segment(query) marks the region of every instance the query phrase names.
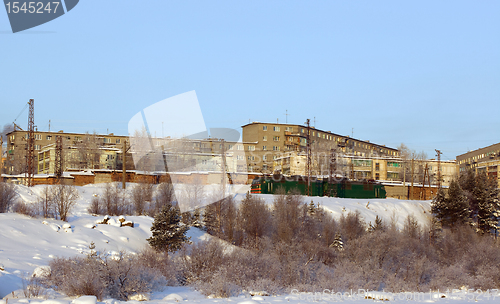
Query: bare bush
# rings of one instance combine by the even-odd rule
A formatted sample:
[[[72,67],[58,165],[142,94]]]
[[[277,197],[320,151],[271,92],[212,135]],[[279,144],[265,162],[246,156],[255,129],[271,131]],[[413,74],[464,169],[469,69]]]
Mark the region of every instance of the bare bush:
[[[17,194],[15,190],[15,185],[3,182],[0,182],[0,213],[4,213],[8,211],[11,205],[15,202],[17,195]]]
[[[278,195],[273,202],[273,215],[274,223],[275,239],[277,242],[282,241],[288,243],[290,243],[297,234],[301,224],[301,208],[304,204],[301,197],[297,195]]]
[[[66,221],[69,213],[75,204],[77,199],[79,196],[78,192],[74,186],[60,184],[52,188],[53,200],[56,212],[61,220]]]
[[[123,215],[128,215],[132,214],[132,208],[129,202],[124,194],[122,189],[113,184],[107,183],[104,188],[101,195],[93,197],[91,204],[88,210],[90,214]]]
[[[43,282],[43,279],[35,276],[27,276],[29,277],[25,277],[22,279],[23,289],[23,293],[26,298],[36,298],[45,295],[45,290]]]
[[[175,200],[175,192],[172,183],[162,183],[157,186],[155,197],[150,205],[147,212],[149,216],[154,216],[162,210],[165,205],[170,204]]]
[[[44,218],[55,217],[56,213],[55,206],[55,196],[56,192],[53,188],[49,186],[45,186],[41,193],[41,195],[38,201],[38,203],[41,214]]]
[[[165,284],[165,280],[161,274],[157,269],[145,266],[144,263],[140,263],[137,257],[121,253],[120,255],[110,257],[101,255],[97,255],[93,257],[61,258],[57,258],[50,262],[51,272],[46,285],[55,288],[56,291],[62,292],[69,296],[94,295],[100,300],[104,297],[109,297],[121,300],[127,300],[131,296],[138,293],[147,293],[158,290]]]
[[[32,217],[34,217],[38,216],[39,213],[36,207],[31,204],[28,204],[23,201],[17,201],[12,208],[13,210],[13,212],[25,215]]]
[[[361,236],[365,233],[366,229],[366,225],[361,216],[358,210],[355,212],[350,212],[346,215],[342,214],[340,221],[340,227],[342,235],[346,241],[352,240],[357,238]]]
[[[258,198],[247,193],[247,196],[242,201],[240,208],[240,218],[239,222],[242,231],[246,236],[251,246],[255,246],[258,240],[258,238],[263,237],[266,232],[270,232],[269,228],[270,220],[270,213],[263,199]]]
[[[133,204],[137,215],[141,215],[145,214],[147,208],[149,203],[152,202],[153,196],[153,192],[154,188],[152,183],[143,182],[139,183],[132,189],[131,198]]]

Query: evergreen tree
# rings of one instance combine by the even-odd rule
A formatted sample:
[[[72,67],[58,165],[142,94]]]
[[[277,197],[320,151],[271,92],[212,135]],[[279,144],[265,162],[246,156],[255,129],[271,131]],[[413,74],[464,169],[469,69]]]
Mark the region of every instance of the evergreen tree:
[[[186,211],[181,214],[181,219],[182,223],[188,226],[192,226],[193,220],[193,215],[190,211]]]
[[[442,239],[442,227],[439,221],[434,217],[432,217],[430,221],[428,230],[429,238],[429,242],[433,244],[435,244],[439,243]]]
[[[211,235],[218,236],[220,235],[220,231],[219,222],[217,214],[217,202],[206,206],[205,207],[203,215],[203,225],[205,230]]]
[[[160,212],[156,214],[153,224],[151,228],[152,233],[152,237],[147,239],[151,247],[158,251],[174,252],[181,248],[182,244],[189,243],[189,237],[185,236],[189,227],[181,224],[181,218],[178,206],[174,206],[169,202],[163,206]]]
[[[340,233],[338,231],[335,236],[334,240],[330,246],[329,247],[333,248],[340,251],[343,250],[344,244]]]
[[[470,214],[469,215],[473,222],[477,221],[478,210],[479,206],[479,200],[484,189],[483,189],[482,185],[478,184],[477,176],[473,169],[469,169],[464,173],[462,173],[459,179],[460,185],[468,201]]]
[[[202,226],[202,225],[200,217],[200,209],[195,209],[193,213],[192,222],[192,226],[197,228],[201,228]]]
[[[385,225],[383,223],[382,219],[377,215],[376,214],[375,224],[372,225],[371,221],[369,224],[369,232],[382,231],[386,230],[385,229]]]
[[[232,198],[228,197],[222,201],[221,208],[221,237],[225,240],[230,242],[234,242],[234,234],[236,229],[237,223],[237,209]]]
[[[437,195],[434,199],[431,205],[431,210],[443,227],[452,227],[469,222],[469,214],[470,214],[468,201],[459,184],[456,180],[452,180],[448,192],[448,197],[446,197],[443,190],[440,188]]]
[[[315,215],[316,211],[316,207],[312,199],[308,206],[308,215],[311,216]]]

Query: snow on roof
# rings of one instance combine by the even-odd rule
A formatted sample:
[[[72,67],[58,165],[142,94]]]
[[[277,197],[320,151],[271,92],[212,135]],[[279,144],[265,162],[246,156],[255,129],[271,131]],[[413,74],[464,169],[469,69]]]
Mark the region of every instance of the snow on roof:
[[[68,174],[72,175],[76,175],[83,176],[81,175],[90,176],[94,176],[95,174],[90,170],[83,170],[85,171],[75,172],[71,172]]]

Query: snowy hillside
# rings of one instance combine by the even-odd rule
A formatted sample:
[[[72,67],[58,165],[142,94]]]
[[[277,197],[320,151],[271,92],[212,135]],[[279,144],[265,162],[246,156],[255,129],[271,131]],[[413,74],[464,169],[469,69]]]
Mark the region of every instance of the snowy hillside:
[[[41,301],[13,298],[11,293],[15,290],[14,297],[22,296],[22,278],[31,274],[36,267],[48,265],[49,261],[55,257],[68,257],[90,253],[89,246],[91,242],[95,243],[97,249],[112,255],[120,251],[139,252],[148,245],[146,239],[151,236],[150,229],[153,219],[146,216],[131,216],[126,219],[134,222],[134,227],[118,227],[118,217],[111,217],[110,225],[95,225],[104,218],[90,215],[87,211],[93,196],[101,193],[104,185],[88,185],[81,187],[76,187],[80,195],[75,207],[71,212],[68,223],[52,219],[30,218],[23,215],[12,213],[0,214],[0,298],[9,297],[8,303],[37,303]],[[396,221],[401,228],[405,218],[410,214],[416,217],[421,224],[426,225],[429,217],[430,201],[404,201],[393,199],[345,199],[321,197],[303,198],[307,204],[311,199],[336,217],[350,211],[359,211],[366,223],[374,221],[377,215],[387,222]],[[197,303],[214,303],[220,300],[206,298],[199,293],[186,288],[168,287],[165,291],[151,296],[151,301],[156,302],[162,300],[169,302],[187,301]],[[299,303],[321,301],[327,298],[312,298],[299,293],[286,296],[271,297],[243,295],[238,298],[223,300],[238,303],[285,302]],[[37,186],[30,188],[23,186],[16,186],[16,191],[22,200],[29,203],[35,203],[45,186]],[[199,229],[191,228],[188,234],[193,241],[207,239],[211,237]],[[273,195],[258,195],[270,205],[273,201]],[[426,301],[439,301],[439,296],[428,294]],[[240,193],[234,197],[237,202],[241,202],[245,195]],[[69,303],[71,299],[61,298],[57,303],[64,304]],[[351,295],[351,300],[367,301],[359,297]],[[390,297],[386,293],[371,297]],[[391,301],[399,301],[396,295]],[[331,296],[327,301],[334,301]],[[338,297],[337,301],[346,299]]]

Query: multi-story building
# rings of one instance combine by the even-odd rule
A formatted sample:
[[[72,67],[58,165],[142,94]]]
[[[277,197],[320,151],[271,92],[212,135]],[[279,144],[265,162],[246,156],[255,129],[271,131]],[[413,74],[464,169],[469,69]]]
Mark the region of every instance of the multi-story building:
[[[352,179],[361,180],[369,180],[373,179],[378,180],[399,181],[401,177],[403,162],[401,158],[368,156],[367,157],[355,156],[348,154],[339,153],[334,158],[325,160],[315,157],[311,157],[311,175],[324,177],[329,176],[331,170],[336,176],[341,175]],[[307,175],[306,170],[306,163],[307,161],[305,153],[291,152],[285,152],[282,156],[275,159],[273,165],[273,173],[277,173],[287,175]]]
[[[70,171],[90,169],[102,169],[121,170],[123,165],[123,145],[126,140],[129,146],[130,141],[128,136],[90,134],[55,132],[43,132],[35,131],[35,173],[44,173],[51,174],[55,173],[56,137],[62,137],[63,148],[61,154],[63,165],[63,171]],[[165,171],[165,163],[170,171],[221,171],[224,161],[227,172],[247,172],[244,143],[223,141],[218,139],[212,138],[195,140],[191,139],[147,138],[147,142],[153,145],[153,148],[162,151],[163,157],[152,166],[147,167],[150,171]],[[18,174],[26,172],[27,131],[17,130],[7,134],[7,156],[6,165],[8,174]],[[127,170],[135,169],[132,155],[135,149],[141,149],[137,147],[127,152]],[[225,158],[221,158],[224,150]]]
[[[395,158],[399,157],[399,151],[396,149],[356,139],[311,127],[308,129],[305,125],[254,122],[246,125],[242,126],[242,134],[243,140],[248,157],[248,170],[252,172],[271,173],[273,172],[274,161],[288,152],[295,152],[302,153],[306,152],[308,133],[311,147],[311,151],[318,160],[321,167],[321,159],[327,159],[327,155],[330,155],[332,149],[336,149],[336,153],[342,153],[362,157],[386,157]]]
[[[500,143],[497,143],[484,148],[479,149],[462,154],[457,156],[457,164],[458,164],[460,173],[464,172],[471,169],[478,173],[485,172],[489,177],[498,181],[500,187],[499,171],[500,165]]]
[[[79,151],[80,156],[73,152],[73,157],[65,157],[65,168],[86,169],[101,169],[101,164],[99,159],[101,154],[99,149],[106,148],[111,148],[122,149],[122,144],[129,136],[118,136],[111,133],[107,135],[74,133],[66,133],[62,131],[56,132],[34,131],[35,140],[34,145],[34,162],[38,163],[39,152],[43,152],[41,148],[55,146],[56,137],[61,136],[64,148],[74,151]],[[7,134],[7,146],[6,173],[11,174],[19,174],[26,172],[26,156],[28,132],[23,130],[16,130]],[[45,159],[46,155],[41,156]]]

